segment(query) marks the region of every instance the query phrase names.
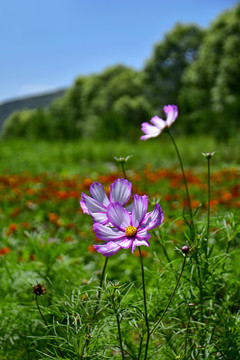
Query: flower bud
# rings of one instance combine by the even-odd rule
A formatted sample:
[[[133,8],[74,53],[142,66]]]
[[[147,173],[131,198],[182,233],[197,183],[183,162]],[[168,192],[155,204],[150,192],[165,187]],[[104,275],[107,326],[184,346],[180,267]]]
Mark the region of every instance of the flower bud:
[[[187,254],[189,251],[189,246],[188,245],[184,245],[181,249],[183,254]]]
[[[38,296],[41,295],[45,294],[46,293],[46,289],[43,285],[39,283],[39,284],[33,286],[33,293]]]
[[[211,159],[215,153],[216,152],[209,153],[211,152],[207,153],[202,153],[203,156],[207,159]]]

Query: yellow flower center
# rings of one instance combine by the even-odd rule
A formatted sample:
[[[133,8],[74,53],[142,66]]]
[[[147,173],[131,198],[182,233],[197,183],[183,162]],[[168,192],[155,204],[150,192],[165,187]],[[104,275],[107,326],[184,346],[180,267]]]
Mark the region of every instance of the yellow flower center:
[[[129,226],[125,229],[125,233],[127,237],[131,237],[135,235],[137,231],[137,229],[133,226]]]

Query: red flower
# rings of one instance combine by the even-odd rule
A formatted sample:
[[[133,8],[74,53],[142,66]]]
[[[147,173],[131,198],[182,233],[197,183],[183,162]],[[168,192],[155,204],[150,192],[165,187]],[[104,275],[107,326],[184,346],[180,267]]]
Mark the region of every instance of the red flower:
[[[0,255],[6,255],[11,252],[11,249],[7,247],[4,247],[0,249]]]

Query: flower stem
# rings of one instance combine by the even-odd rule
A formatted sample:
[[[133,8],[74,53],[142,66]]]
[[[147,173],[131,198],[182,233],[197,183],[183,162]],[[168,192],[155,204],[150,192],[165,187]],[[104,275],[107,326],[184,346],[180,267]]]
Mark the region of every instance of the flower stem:
[[[144,304],[145,315],[145,319],[147,330],[147,338],[146,342],[145,353],[144,360],[148,359],[147,358],[148,347],[150,335],[150,332],[148,318],[147,310],[146,297],[145,284],[144,275],[143,260],[141,251],[140,246],[138,247],[139,251],[141,263],[142,279],[143,292]]]
[[[208,204],[207,221],[207,240],[209,236],[209,232],[210,218],[210,158],[207,158],[208,164]]]
[[[125,162],[122,161],[121,164],[123,175],[126,180],[127,178],[127,177],[124,164]]]
[[[150,335],[154,332],[162,320],[166,313],[171,303],[176,291],[178,286],[183,273],[184,268],[186,263],[186,255],[184,255],[184,260],[182,266],[181,271],[180,273],[174,289],[172,294],[164,311],[160,318],[156,323],[150,332]]]
[[[173,144],[175,148],[179,161],[182,173],[185,186],[186,193],[188,204],[189,212],[191,220],[191,228],[194,235],[193,220],[193,214],[191,204],[188,187],[186,178],[182,161],[177,145],[169,129],[166,131],[170,137]]]
[[[39,312],[46,326],[48,326],[48,324],[40,308],[38,302],[38,298],[36,294],[35,299],[36,305]]]
[[[118,330],[119,340],[122,357],[122,360],[125,360],[124,352],[123,348],[122,339],[121,332],[120,323],[118,311],[116,308],[115,304],[114,295],[113,296],[113,300],[112,298],[113,304],[113,306],[116,317]]]
[[[99,288],[97,302],[91,321],[90,325],[88,329],[88,332],[90,332],[91,328],[91,324],[92,324],[94,320],[98,309],[101,296],[102,286],[104,277],[107,264],[108,260],[108,257],[106,257],[105,260],[101,276]],[[89,346],[90,338],[87,337],[85,342],[83,346],[82,347],[81,356],[80,354],[80,359],[82,360],[84,355],[85,349]],[[87,358],[88,360],[88,357]]]
[[[102,288],[103,281],[104,277],[107,264],[108,260],[108,257],[106,257],[104,264],[103,270],[101,276],[99,288],[97,303],[95,309],[93,316],[92,321],[94,320],[97,312],[100,300]]]
[[[35,302],[38,310],[43,320],[45,325],[46,325],[47,328],[48,326],[48,324],[39,306],[38,301],[38,295],[36,295],[35,298]],[[62,359],[63,357],[64,359],[64,356],[60,348],[58,346],[57,348]],[[56,345],[57,345],[56,339],[55,341]]]
[[[165,256],[170,266],[172,271],[175,271],[172,264],[171,260],[168,254],[165,246],[161,240],[161,232],[160,234],[156,231],[155,230],[155,234],[163,250]]]
[[[140,360],[141,352],[142,348],[143,336],[141,336],[140,340],[140,344],[138,354],[137,360]]]

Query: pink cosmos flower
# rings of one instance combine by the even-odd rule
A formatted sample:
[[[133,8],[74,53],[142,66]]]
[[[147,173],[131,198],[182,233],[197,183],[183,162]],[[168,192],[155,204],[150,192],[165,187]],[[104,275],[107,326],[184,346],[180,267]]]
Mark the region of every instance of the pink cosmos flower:
[[[170,127],[176,119],[178,115],[178,109],[176,105],[168,105],[163,107],[163,109],[166,115],[166,121],[162,119],[157,116],[154,116],[150,121],[153,125],[150,124],[146,122],[142,123],[142,131],[146,134],[142,136],[141,135],[141,140],[146,140],[153,137],[157,137],[163,130]]]
[[[83,193],[82,194],[80,204],[84,213],[86,213],[92,216],[94,221],[103,224],[109,223],[107,215],[107,209],[108,205],[112,202],[117,202],[124,206],[128,201],[131,195],[131,190],[132,184],[128,180],[124,179],[118,179],[110,185],[110,201],[108,198],[101,183],[95,182],[90,186],[90,191],[91,197]],[[130,210],[131,206],[127,208]]]
[[[122,248],[124,249],[131,248],[132,254],[134,251],[136,246],[145,245],[149,247],[149,243],[148,241],[151,237],[148,231],[160,225],[164,218],[162,210],[159,204],[155,204],[154,210],[148,213],[147,214],[148,201],[148,197],[146,196],[133,195],[133,205],[132,212],[128,212],[119,202],[110,203],[107,208],[107,216],[112,226],[111,227],[103,224],[97,223],[93,224],[93,229],[97,237],[101,240],[105,241],[105,244],[94,245],[94,247],[98,252],[107,257],[112,256]]]

